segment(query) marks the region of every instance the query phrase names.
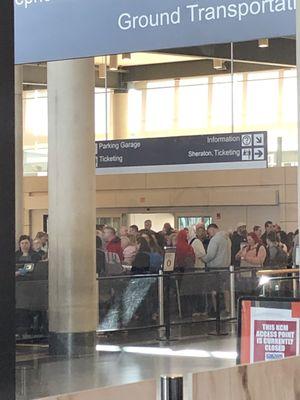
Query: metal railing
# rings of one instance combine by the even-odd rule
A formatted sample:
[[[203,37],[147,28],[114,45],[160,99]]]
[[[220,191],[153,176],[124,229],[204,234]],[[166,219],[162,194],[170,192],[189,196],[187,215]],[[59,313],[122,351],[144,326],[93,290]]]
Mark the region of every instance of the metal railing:
[[[215,323],[215,329],[214,334],[219,335],[223,334],[222,329],[222,321],[236,321],[237,298],[241,295],[249,295],[256,294],[259,280],[256,276],[256,272],[259,268],[235,269],[231,266],[229,270],[225,269],[207,272],[201,271],[178,272],[140,275],[125,275],[99,277],[100,308],[100,322],[98,332],[103,333],[115,331],[125,331],[156,328],[161,332],[160,338],[168,341],[171,337],[171,331],[172,327],[199,324]],[[199,319],[193,318],[184,318],[184,300],[192,296],[200,298],[213,309],[213,317],[208,312]],[[226,302],[227,314],[223,318],[221,308]],[[103,291],[103,286],[106,287],[106,299],[102,302],[101,295]],[[151,319],[151,313],[156,315],[155,321]],[[112,300],[107,298],[108,293],[112,295]],[[149,318],[144,318],[147,313]],[[106,312],[102,311],[106,307]]]

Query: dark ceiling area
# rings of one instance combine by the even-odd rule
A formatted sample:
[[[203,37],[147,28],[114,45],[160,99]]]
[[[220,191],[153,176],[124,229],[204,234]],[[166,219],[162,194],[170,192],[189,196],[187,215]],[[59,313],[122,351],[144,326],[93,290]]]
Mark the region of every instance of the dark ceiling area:
[[[194,60],[143,65],[137,65],[121,67],[118,71],[108,71],[108,88],[117,90],[126,91],[130,82],[148,81],[160,79],[176,79],[188,77],[204,76],[231,73],[231,43],[226,44],[221,44],[162,50],[152,52],[171,55],[195,57],[200,57]],[[263,48],[259,47],[257,40],[246,42],[234,43],[233,48],[233,71],[236,73],[262,71],[283,68],[290,68],[296,66],[296,42],[295,38],[275,38],[269,40],[268,47]],[[25,82],[25,90],[47,87],[47,72],[46,65],[26,65],[24,73]],[[224,68],[221,70],[214,68],[213,60],[220,59],[224,61]],[[104,79],[99,79],[97,69],[95,73],[96,79],[96,87],[105,87]]]
[[[278,66],[296,66],[296,41],[292,38],[276,38],[274,39],[269,39],[269,47],[265,48],[260,48],[258,45],[258,41],[240,42],[233,44],[233,58],[237,61],[244,61],[267,64],[275,64]],[[226,44],[220,44],[204,46],[172,49],[162,51],[163,53],[185,55],[212,58],[218,58],[230,60],[231,58],[231,43]]]

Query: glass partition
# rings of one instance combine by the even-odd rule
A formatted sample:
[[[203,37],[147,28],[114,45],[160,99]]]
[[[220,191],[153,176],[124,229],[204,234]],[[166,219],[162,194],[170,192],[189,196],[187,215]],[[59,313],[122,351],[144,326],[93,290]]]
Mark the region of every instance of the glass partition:
[[[118,69],[111,70],[107,56],[107,74],[96,82],[95,97],[95,140],[180,136],[255,131],[268,131],[268,155],[269,167],[278,166],[293,166],[297,164],[297,105],[295,57],[289,49],[290,60],[279,61],[276,54],[282,40],[288,48],[295,41],[291,39],[274,39],[268,41],[268,48],[261,48],[253,42],[230,44],[218,45],[212,53],[216,53],[215,58],[211,55],[204,57],[199,47],[199,56],[188,56],[189,48],[185,54],[175,56],[170,53],[143,53],[131,54],[131,61],[118,56]],[[24,160],[26,175],[43,175],[47,173],[47,89],[24,90]],[[97,57],[95,67],[100,76],[101,63]],[[119,101],[120,93],[125,95],[121,106]],[[244,54],[249,47],[249,54]],[[157,69],[160,65],[162,73]]]

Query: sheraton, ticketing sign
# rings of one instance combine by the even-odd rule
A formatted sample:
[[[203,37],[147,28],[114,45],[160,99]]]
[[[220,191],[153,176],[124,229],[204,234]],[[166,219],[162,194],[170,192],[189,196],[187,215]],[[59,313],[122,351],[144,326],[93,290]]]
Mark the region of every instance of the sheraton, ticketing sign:
[[[96,142],[96,166],[97,174],[166,172],[212,170],[263,168],[267,167],[267,132],[244,132],[246,133],[223,134],[190,136],[125,140],[103,141]]]
[[[296,0],[149,0],[15,0],[15,35],[16,63],[24,63],[74,58],[139,51],[144,51],[210,44],[243,41],[265,38],[294,35],[296,31],[295,14]]]

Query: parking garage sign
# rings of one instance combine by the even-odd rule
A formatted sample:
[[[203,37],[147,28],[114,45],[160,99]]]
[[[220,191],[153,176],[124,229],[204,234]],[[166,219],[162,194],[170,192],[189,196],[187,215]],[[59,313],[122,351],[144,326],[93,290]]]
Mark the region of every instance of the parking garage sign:
[[[143,139],[100,141],[96,142],[96,168],[97,174],[132,173],[169,172],[191,171],[263,168],[267,168],[267,132],[246,132],[240,133],[174,137]]]

